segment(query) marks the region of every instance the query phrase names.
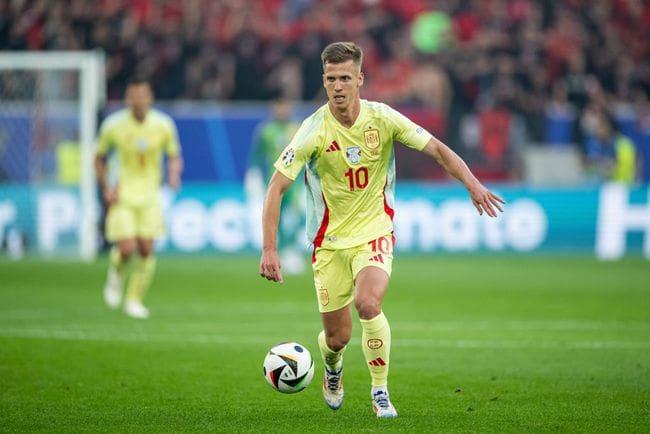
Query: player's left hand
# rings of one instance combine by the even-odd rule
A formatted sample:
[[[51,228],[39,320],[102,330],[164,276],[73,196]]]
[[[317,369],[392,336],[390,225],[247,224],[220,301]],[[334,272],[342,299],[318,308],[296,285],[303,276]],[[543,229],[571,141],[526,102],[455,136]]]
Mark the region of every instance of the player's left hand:
[[[173,190],[178,191],[180,187],[180,177],[178,176],[174,177],[170,177],[169,181],[169,185]]]
[[[263,251],[262,256],[260,262],[260,275],[268,280],[274,281],[279,283],[283,283],[283,279],[281,270],[280,259],[277,251]]]
[[[501,204],[505,204],[505,201],[499,196],[493,193],[481,184],[479,183],[468,190],[469,192],[473,203],[479,214],[479,215],[483,215],[484,211],[489,217],[497,217],[497,210],[502,213],[503,211]]]

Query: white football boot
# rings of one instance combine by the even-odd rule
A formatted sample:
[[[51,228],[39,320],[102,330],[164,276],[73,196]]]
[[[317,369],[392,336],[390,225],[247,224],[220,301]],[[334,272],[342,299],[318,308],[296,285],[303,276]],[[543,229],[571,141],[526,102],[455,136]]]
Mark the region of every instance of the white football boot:
[[[398,416],[396,410],[390,401],[388,392],[384,389],[373,389],[371,393],[373,409],[376,414],[377,418],[389,418]]]
[[[109,270],[105,284],[103,292],[104,300],[108,307],[115,309],[120,305],[122,298],[122,280],[117,272],[113,270]]]
[[[140,301],[127,300],[124,307],[124,310],[127,315],[133,318],[140,319],[147,319],[149,316],[149,311]]]
[[[342,379],[343,364],[341,359],[337,364],[338,369],[331,370],[325,365],[323,383],[323,396],[326,403],[332,410],[336,410],[340,408],[343,402],[344,394]]]

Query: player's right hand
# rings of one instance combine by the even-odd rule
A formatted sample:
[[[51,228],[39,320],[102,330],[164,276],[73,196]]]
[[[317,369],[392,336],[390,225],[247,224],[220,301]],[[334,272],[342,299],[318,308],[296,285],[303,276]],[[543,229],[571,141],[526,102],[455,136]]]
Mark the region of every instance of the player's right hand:
[[[272,281],[283,283],[283,279],[281,269],[280,260],[277,251],[263,251],[260,262],[260,276]]]

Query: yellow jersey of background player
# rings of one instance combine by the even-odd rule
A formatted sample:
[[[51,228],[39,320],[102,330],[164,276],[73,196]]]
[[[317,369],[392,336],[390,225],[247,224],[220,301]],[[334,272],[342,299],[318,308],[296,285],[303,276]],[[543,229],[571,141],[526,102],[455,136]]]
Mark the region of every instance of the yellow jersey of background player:
[[[117,202],[131,206],[141,206],[159,203],[161,183],[163,178],[163,156],[172,158],[179,157],[180,149],[176,127],[170,116],[156,109],[150,109],[141,123],[136,119],[129,108],[124,108],[108,116],[101,125],[97,149],[97,155],[104,156],[113,150],[117,153],[118,169]]]
[[[127,272],[126,266],[134,252],[138,253],[139,259],[133,267],[126,293],[125,313],[134,318],[148,318],[149,312],[142,303],[145,294],[152,280],[156,263],[153,253],[154,239],[164,234],[163,217],[160,200],[160,190],[163,177],[163,156],[168,158],[168,182],[173,189],[179,188],[182,164],[176,127],[171,117],[150,107],[154,98],[149,84],[145,79],[136,78],[126,86],[126,108],[109,116],[101,125],[95,161],[98,180],[107,209],[105,230],[107,240],[115,243],[110,255],[110,264],[104,291],[105,303],[112,308],[118,308],[122,299],[122,288]],[[110,185],[108,181],[106,157],[111,150],[116,153],[118,164],[117,185]]]

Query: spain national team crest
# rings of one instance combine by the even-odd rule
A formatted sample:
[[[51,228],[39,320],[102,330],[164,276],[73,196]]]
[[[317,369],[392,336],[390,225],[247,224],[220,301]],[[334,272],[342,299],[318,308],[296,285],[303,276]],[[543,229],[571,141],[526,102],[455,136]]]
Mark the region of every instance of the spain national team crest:
[[[137,148],[140,153],[144,153],[146,152],[148,147],[148,143],[146,139],[144,138],[139,138],[137,141]]]
[[[350,164],[357,164],[360,162],[361,158],[361,148],[358,146],[354,146],[346,148],[346,157]]]
[[[318,293],[319,301],[322,306],[325,306],[329,304],[329,294],[327,289],[325,288],[319,288]]]
[[[370,130],[364,131],[364,137],[365,145],[370,149],[376,149],[379,145],[380,143],[379,134],[378,130],[374,129]]]

